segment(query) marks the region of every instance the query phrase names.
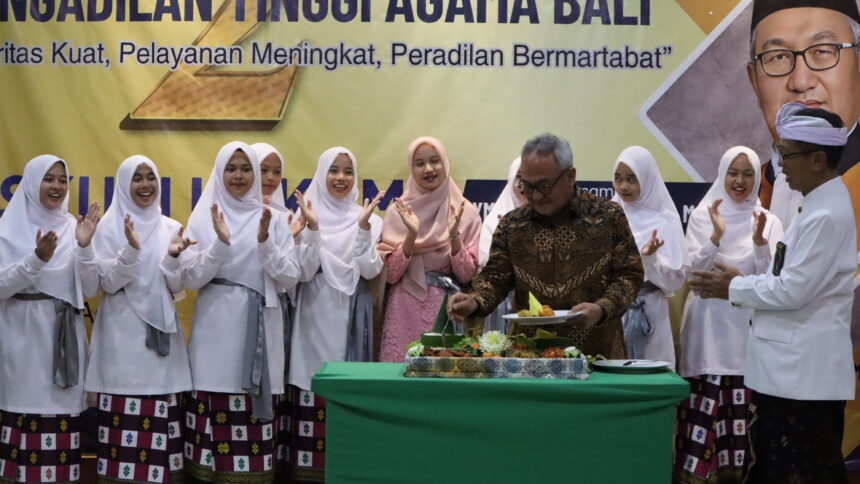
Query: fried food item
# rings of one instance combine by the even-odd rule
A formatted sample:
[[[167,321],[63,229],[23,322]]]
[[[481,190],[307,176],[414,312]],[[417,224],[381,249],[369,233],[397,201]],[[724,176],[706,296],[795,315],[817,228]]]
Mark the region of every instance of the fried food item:
[[[551,347],[543,350],[542,355],[543,358],[564,358],[565,356],[564,348],[556,347]]]
[[[525,318],[531,317],[554,316],[554,312],[547,306],[541,304],[533,294],[529,291],[529,305],[528,309],[523,309],[517,312],[518,317]]]
[[[514,348],[516,349],[511,349],[506,352],[506,356],[512,358],[535,358],[539,357],[538,353],[532,350],[525,348]]]

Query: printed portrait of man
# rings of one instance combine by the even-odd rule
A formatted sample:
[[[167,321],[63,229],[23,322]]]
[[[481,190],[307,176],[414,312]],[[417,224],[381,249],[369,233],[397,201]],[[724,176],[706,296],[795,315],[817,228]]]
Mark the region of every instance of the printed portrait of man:
[[[772,137],[776,140],[775,121],[776,113],[784,103],[798,102],[810,107],[823,109],[836,113],[852,131],[839,163],[839,174],[847,174],[860,160],[860,131],[855,129],[860,111],[860,22],[857,5],[854,0],[755,0],[753,7],[750,37],[750,56],[747,73],[763,116]],[[789,190],[777,164],[772,161],[767,170],[773,190],[769,205],[787,226],[800,205],[801,194]],[[846,176],[846,181],[856,177],[855,185],[848,187],[860,197],[860,175],[853,173]]]
[[[771,146],[775,139],[775,116],[781,105],[793,101],[835,112],[851,130],[848,143],[840,159],[839,172],[852,195],[855,214],[860,215],[860,131],[856,129],[860,110],[860,17],[857,0],[752,0],[737,8],[730,20],[719,27],[646,105],[645,116],[686,165],[688,173],[695,179],[710,182],[715,177],[720,155],[729,147],[742,144],[753,148],[764,162],[761,198],[763,205],[780,218],[787,229],[803,198],[800,193],[789,189],[773,156]],[[853,342],[860,348],[860,304],[854,304]]]

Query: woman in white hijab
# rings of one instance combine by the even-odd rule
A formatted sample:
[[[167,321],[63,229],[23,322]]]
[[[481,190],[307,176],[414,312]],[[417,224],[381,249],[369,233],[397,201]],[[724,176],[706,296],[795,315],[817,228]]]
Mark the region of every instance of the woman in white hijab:
[[[294,217],[293,211],[287,208],[283,182],[285,167],[284,157],[275,147],[267,143],[256,143],[251,146],[260,161],[261,181],[263,201],[272,211],[273,218],[281,218],[278,224],[289,224],[293,237],[285,238],[281,251],[308,250],[306,244],[301,244],[301,233],[307,224],[303,216]],[[285,286],[276,282],[276,289],[283,316],[284,326],[284,378],[288,381],[292,333],[296,296],[296,286]],[[275,411],[275,417],[279,422],[279,433],[277,439],[277,458],[280,469],[289,469],[288,455],[290,446],[291,434],[289,419],[292,404],[289,391],[285,391],[279,398]],[[312,265],[316,258],[299,257],[303,268],[299,282],[310,281],[319,269],[318,264]]]
[[[631,146],[622,151],[614,166],[613,185],[617,194],[611,199],[622,206],[639,250],[645,272],[645,281],[636,299],[622,319],[628,356],[632,358],[667,361],[674,370],[675,354],[667,298],[672,296],[684,283],[688,268],[688,258],[684,241],[683,230],[678,212],[659,171],[653,155],[645,148],[638,146]]]
[[[493,234],[500,220],[509,212],[521,206],[527,202],[526,197],[519,188],[520,170],[521,157],[517,157],[512,163],[509,169],[507,183],[489,213],[484,219],[480,235],[479,246],[479,264],[482,269],[489,257]],[[503,303],[497,306],[495,310],[484,319],[484,331],[505,331],[506,327],[503,315],[513,312],[512,298],[509,296]]]
[[[373,356],[372,325],[372,300],[365,281],[375,277],[382,271],[383,261],[376,249],[382,229],[382,218],[372,213],[385,193],[380,191],[372,201],[366,200],[359,206],[357,159],[344,146],[327,149],[320,157],[314,177],[305,194],[306,203],[312,204],[318,216],[322,242],[320,253],[320,270],[311,281],[299,284],[294,322],[289,381],[294,404],[294,419],[299,429],[304,421],[319,422],[318,414],[325,409],[325,401],[311,392],[311,379],[325,361],[371,361]],[[319,448],[318,442],[325,437],[315,430],[313,440],[296,435],[291,448],[291,461],[295,467],[296,476],[301,475],[304,480],[324,480],[324,449]],[[307,453],[314,455],[307,466],[299,456]]]
[[[84,307],[84,297],[92,297],[98,292],[98,270],[90,243],[99,219],[99,203],[91,204],[86,216],[76,219],[68,213],[69,174],[65,161],[51,155],[41,155],[30,160],[24,168],[23,176],[0,220],[0,366],[0,481],[23,482],[78,482],[80,478],[80,412],[85,409],[84,390],[85,333],[81,311]]]
[[[286,205],[286,200],[282,183],[284,170],[284,159],[280,152],[272,145],[265,143],[254,143],[252,148],[260,161],[261,175],[261,184],[264,203],[273,211],[272,215],[283,219],[279,224],[285,223],[289,225],[294,237],[286,239],[282,250],[293,250],[301,241],[300,234],[307,224],[303,216],[294,217],[293,213]],[[278,296],[281,301],[286,326],[285,339],[285,351],[288,351],[292,320],[292,315],[295,305],[295,287],[285,287],[281,285],[277,285]],[[318,267],[304,263],[302,281],[310,280],[315,274]],[[285,354],[289,363],[289,353]]]
[[[215,166],[188,223],[188,237],[199,242],[181,254],[182,278],[185,287],[198,290],[188,350],[194,389],[187,400],[185,438],[186,473],[197,479],[227,481],[246,480],[252,472],[261,482],[274,480],[274,437],[278,429],[273,417],[274,396],[283,393],[283,320],[276,292],[276,282],[288,287],[296,284],[301,274],[299,251],[282,251],[286,238],[291,236],[289,228],[262,203],[259,160],[251,147],[241,142],[231,142],[221,148],[215,160]],[[305,237],[314,249],[303,256],[312,258],[320,245],[315,215],[305,212],[310,231]],[[299,193],[299,203],[304,209],[304,202]]]
[[[260,161],[261,176],[260,180],[264,204],[281,213],[293,214],[286,206],[286,201],[282,184],[284,168],[284,159],[280,152],[273,146],[267,143],[256,143],[251,146]]]
[[[745,388],[743,380],[749,325],[753,310],[735,307],[724,299],[702,299],[691,290],[687,299],[680,330],[681,345],[680,374],[691,383],[691,397],[682,402],[679,414],[677,450],[674,469],[675,478],[680,482],[740,482],[747,453],[746,427],[749,422],[748,406],[750,391]],[[714,261],[738,268],[746,274],[759,274],[766,271],[777,242],[782,238],[783,230],[780,221],[761,206],[758,196],[761,176],[759,158],[753,150],[743,146],[736,146],[726,151],[720,162],[717,178],[691,215],[686,235],[692,270],[715,270]]]
[[[286,198],[282,182],[285,171],[285,162],[282,154],[272,145],[263,142],[250,145],[260,161],[263,202],[277,214],[284,216],[290,225],[293,235],[297,237],[307,224],[303,216],[294,217],[294,213],[286,205]],[[291,298],[295,295],[290,293]]]
[[[183,467],[179,393],[192,390],[192,383],[185,342],[175,309],[173,295],[182,291],[179,256],[193,241],[183,237],[183,228],[178,222],[162,215],[160,204],[160,179],[156,165],[145,156],[135,155],[125,160],[118,168],[112,202],[98,228],[93,242],[100,269],[100,286],[104,292],[93,329],[85,387],[87,391],[98,393],[97,404],[99,424],[102,430],[97,448],[99,457],[98,476],[123,481],[170,483],[180,477]],[[163,439],[138,439],[136,447],[130,448],[125,441],[127,435],[139,435],[148,432],[163,434]],[[137,466],[141,449],[147,450],[147,466]],[[123,474],[127,465],[134,469],[134,473]]]

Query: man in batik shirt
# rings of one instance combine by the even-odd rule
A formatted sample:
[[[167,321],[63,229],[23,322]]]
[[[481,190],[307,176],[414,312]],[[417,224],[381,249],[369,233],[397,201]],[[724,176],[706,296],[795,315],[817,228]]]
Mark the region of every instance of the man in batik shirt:
[[[637,295],[644,277],[640,256],[622,208],[613,202],[595,196],[576,187],[572,152],[567,141],[547,133],[528,140],[522,151],[521,178],[520,187],[527,197],[529,203],[510,212],[501,220],[494,234],[488,262],[480,274],[473,279],[471,292],[454,294],[449,300],[448,311],[452,319],[461,320],[467,316],[486,316],[514,289],[516,308],[528,308],[528,292],[533,293],[542,303],[556,309],[572,309],[571,313],[581,312],[580,316],[550,328],[561,336],[570,337],[576,346],[588,354],[601,354],[608,358],[625,358],[625,349],[620,318]],[[522,327],[522,333],[534,332],[534,327]]]

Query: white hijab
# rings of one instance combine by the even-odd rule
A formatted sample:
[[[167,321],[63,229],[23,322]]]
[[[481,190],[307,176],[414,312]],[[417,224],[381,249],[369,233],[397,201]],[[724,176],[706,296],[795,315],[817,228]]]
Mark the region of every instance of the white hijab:
[[[623,207],[639,251],[650,240],[653,231],[657,229],[657,238],[665,242],[655,254],[665,259],[672,270],[677,270],[688,264],[688,254],[685,246],[683,230],[678,212],[659,171],[654,156],[646,149],[639,146],[630,146],[620,153],[613,169],[613,174],[622,162],[632,170],[638,180],[640,188],[640,197],[631,203],[624,202],[617,194],[611,199]]]
[[[116,258],[119,252],[127,243],[124,225],[125,216],[130,215],[136,232],[141,243],[138,274],[124,289],[129,305],[135,313],[148,324],[161,332],[172,333],[177,331],[175,308],[172,297],[160,269],[160,262],[166,254],[172,236],[163,222],[159,200],[160,196],[160,178],[155,164],[147,156],[135,155],[123,161],[117,170],[116,184],[111,203],[99,224],[93,242],[96,255],[102,265]],[[157,192],[159,196],[153,204],[146,208],[139,207],[131,197],[130,188],[137,167],[143,164],[149,166],[156,177]]]
[[[285,170],[285,165],[284,158],[274,146],[266,143],[256,143],[250,146],[257,156],[260,163],[267,157],[273,153],[280,159],[282,178]],[[280,212],[292,213],[286,206],[284,202],[285,201],[283,185],[279,182],[275,190],[271,195],[268,206]]]
[[[43,235],[49,231],[54,231],[57,235],[57,246],[50,261],[43,266],[33,286],[36,290],[67,302],[77,308],[83,308],[83,299],[80,287],[80,277],[75,268],[72,251],[76,243],[75,234],[75,218],[68,213],[68,192],[60,208],[53,210],[46,209],[40,201],[40,186],[43,178],[56,162],[62,163],[69,177],[69,172],[66,162],[53,155],[40,155],[30,160],[25,167],[22,179],[10,202],[0,218],[0,267],[7,267],[20,261],[35,250],[37,230],[41,230]]]
[[[358,174],[357,161],[353,153],[344,147],[334,147],[325,151],[319,158],[317,168],[312,181],[304,195],[305,199],[312,202],[312,208],[318,214],[322,245],[320,252],[320,262],[326,282],[340,292],[351,296],[356,289],[360,276],[359,268],[354,264],[352,252],[358,228],[358,217],[361,210],[357,186],[358,182]],[[327,190],[327,173],[339,154],[346,154],[352,162],[355,181],[349,193],[342,200],[334,196]],[[373,214],[370,220],[375,239],[381,230],[381,218]]]
[[[515,190],[519,189],[516,185],[516,177],[519,171],[522,158],[518,157],[511,164],[508,175],[507,183],[489,213],[484,219],[479,244],[479,264],[482,268],[486,264],[489,256],[493,234],[498,225],[500,216],[504,216],[509,212],[523,205],[515,196]]]
[[[719,207],[719,212],[725,222],[726,230],[720,242],[717,258],[722,262],[740,269],[745,273],[754,272],[754,267],[746,263],[753,261],[753,247],[754,213],[764,211],[758,198],[761,176],[760,157],[751,149],[744,146],[735,146],[726,151],[720,161],[717,177],[708,191],[692,213],[687,232],[687,242],[690,252],[712,244],[710,238],[713,232],[713,225],[710,219],[708,209],[717,198],[723,200]],[[755,173],[755,180],[753,189],[743,202],[735,202],[725,190],[725,180],[730,164],[741,154],[746,154]]]
[[[218,209],[223,213],[230,232],[230,254],[216,273],[216,277],[239,283],[264,295],[268,307],[278,306],[273,281],[266,275],[259,258],[257,235],[260,219],[263,209],[259,159],[252,148],[243,142],[233,141],[223,146],[216,156],[214,167],[205,187],[189,219],[187,233],[190,238],[199,242],[198,246],[192,246],[189,250],[204,250],[212,245],[217,238],[212,222],[210,208],[213,203],[218,205]],[[254,182],[248,192],[239,200],[230,195],[223,183],[224,170],[230,159],[237,150],[246,154],[253,168]],[[269,229],[274,230],[274,225]]]

